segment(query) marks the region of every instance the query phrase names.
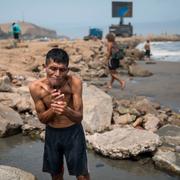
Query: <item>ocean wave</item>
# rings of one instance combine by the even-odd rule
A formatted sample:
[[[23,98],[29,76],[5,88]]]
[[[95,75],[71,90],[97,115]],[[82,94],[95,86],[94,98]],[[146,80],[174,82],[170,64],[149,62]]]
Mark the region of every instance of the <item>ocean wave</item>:
[[[180,62],[180,42],[167,41],[165,42],[151,42],[151,48],[152,58],[159,61],[165,61],[176,62]],[[137,46],[137,49],[144,50],[144,44],[146,43],[142,43]]]

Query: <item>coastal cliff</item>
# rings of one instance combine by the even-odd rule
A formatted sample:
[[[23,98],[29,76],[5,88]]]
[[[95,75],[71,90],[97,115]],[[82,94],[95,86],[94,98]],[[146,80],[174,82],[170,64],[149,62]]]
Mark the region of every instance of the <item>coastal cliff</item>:
[[[28,22],[18,22],[19,26],[20,25],[22,32],[21,34],[24,39],[31,39],[45,37],[52,38],[56,38],[57,36],[57,35],[56,31],[52,30],[42,27],[39,26]],[[11,29],[11,24],[13,23],[6,23],[4,24],[0,24],[0,39],[5,39],[12,36],[10,31]]]

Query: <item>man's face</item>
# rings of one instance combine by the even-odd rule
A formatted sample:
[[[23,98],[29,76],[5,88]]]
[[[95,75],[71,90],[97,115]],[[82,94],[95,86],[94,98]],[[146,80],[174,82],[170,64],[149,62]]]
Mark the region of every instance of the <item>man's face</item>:
[[[61,84],[66,77],[68,72],[68,68],[65,64],[53,62],[54,61],[50,61],[50,62],[46,67],[47,79],[48,77],[49,82],[51,85],[52,86],[57,86],[61,85]]]

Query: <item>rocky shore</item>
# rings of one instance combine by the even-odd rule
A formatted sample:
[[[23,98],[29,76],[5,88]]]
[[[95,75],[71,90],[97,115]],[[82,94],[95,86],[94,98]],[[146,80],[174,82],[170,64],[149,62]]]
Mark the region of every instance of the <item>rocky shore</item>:
[[[116,159],[138,158],[142,155],[146,154],[154,160],[155,165],[165,170],[179,175],[180,173],[180,114],[175,112],[171,108],[161,105],[161,100],[159,103],[151,100],[147,97],[137,93],[136,97],[136,89],[132,88],[133,96],[127,96],[128,87],[133,78],[143,78],[147,81],[153,82],[152,77],[157,77],[157,72],[147,66],[144,65],[143,58],[144,53],[136,49],[136,45],[145,39],[134,37],[130,39],[119,39],[120,43],[126,44],[126,55],[122,63],[121,74],[127,81],[127,90],[122,91],[115,86],[112,90],[107,91],[106,84],[108,73],[105,63],[106,57],[106,47],[104,41],[97,40],[93,41],[73,40],[75,41],[61,40],[53,40],[45,42],[41,42],[36,40],[20,42],[14,49],[12,40],[4,40],[0,41],[0,52],[1,50],[0,68],[0,137],[7,137],[21,132],[34,138],[39,137],[44,139],[44,125],[38,121],[32,100],[27,86],[29,82],[44,76],[43,64],[46,52],[53,47],[59,47],[64,49],[70,54],[70,73],[75,74],[84,80],[83,91],[84,113],[83,125],[86,132],[86,138],[88,147],[100,154],[109,158]],[[149,65],[157,68],[158,63]],[[141,84],[139,88],[141,90],[144,84]],[[150,86],[147,90],[151,92]],[[154,91],[152,86],[152,92],[159,93]],[[178,36],[173,39],[178,40]],[[177,83],[174,79],[174,84]]]

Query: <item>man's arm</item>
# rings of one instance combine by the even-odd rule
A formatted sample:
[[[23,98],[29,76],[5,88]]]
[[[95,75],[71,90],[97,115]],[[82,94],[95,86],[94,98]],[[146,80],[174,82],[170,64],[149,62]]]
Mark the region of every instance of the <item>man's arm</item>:
[[[42,100],[40,95],[38,93],[40,92],[40,88],[38,87],[37,83],[32,83],[32,85],[31,83],[29,87],[30,93],[31,94],[33,101],[34,99],[35,107],[36,111],[39,119],[40,121],[41,122],[45,124],[46,124],[50,121],[54,119],[52,118],[56,115],[55,114],[52,108],[49,108],[47,111],[44,104]]]
[[[62,114],[66,116],[72,121],[76,123],[80,123],[82,121],[83,117],[83,110],[82,93],[82,84],[81,80],[75,77],[73,77],[72,84],[73,103],[73,108],[68,107],[63,99],[54,103],[53,102],[51,106],[57,114]]]
[[[72,84],[73,98],[73,109],[68,107],[67,106],[66,116],[68,117],[74,122],[78,123],[82,121],[83,117],[83,109],[82,92],[82,81],[80,79],[76,78],[74,81],[73,86]]]
[[[111,55],[112,51],[111,53],[112,49],[112,43],[108,43],[107,46],[107,62],[108,62],[111,56]]]

